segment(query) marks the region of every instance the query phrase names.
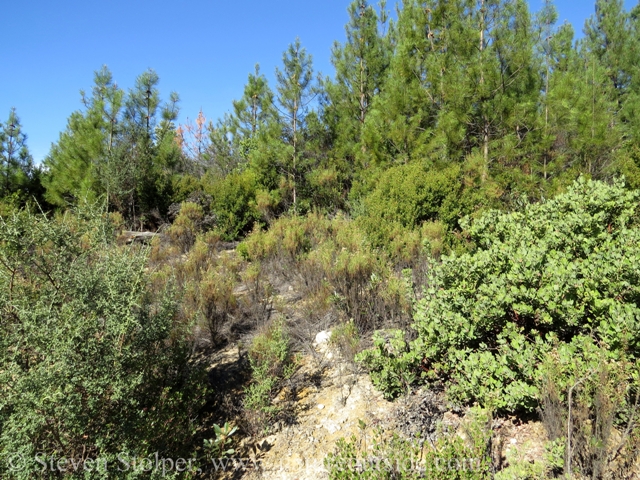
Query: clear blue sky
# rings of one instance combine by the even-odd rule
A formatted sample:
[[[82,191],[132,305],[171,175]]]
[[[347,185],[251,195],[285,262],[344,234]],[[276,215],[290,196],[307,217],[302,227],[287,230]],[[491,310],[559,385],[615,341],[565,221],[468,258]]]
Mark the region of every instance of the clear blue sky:
[[[160,90],[164,99],[170,91],[177,91],[181,98],[180,123],[188,117],[194,119],[201,107],[207,118],[215,120],[231,108],[231,101],[240,97],[248,74],[258,62],[273,86],[274,68],[281,65],[282,53],[297,36],[313,56],[315,69],[331,76],[330,50],[334,40],[343,41],[349,0],[243,0],[190,0],[183,2],[170,2],[163,0],[111,0],[107,2],[88,0],[24,0],[4,3],[0,20],[0,120],[5,121],[12,106],[16,108],[28,137],[28,145],[36,161],[42,160],[65,127],[69,114],[81,107],[79,89],[91,89],[94,71],[106,63],[120,86],[127,88],[133,85],[135,77],[148,68],[154,68],[160,77]],[[585,19],[594,12],[593,0],[556,0],[560,23],[568,19],[580,33]],[[532,11],[538,11],[543,0],[530,0]],[[638,0],[625,0],[626,7],[631,8]]]

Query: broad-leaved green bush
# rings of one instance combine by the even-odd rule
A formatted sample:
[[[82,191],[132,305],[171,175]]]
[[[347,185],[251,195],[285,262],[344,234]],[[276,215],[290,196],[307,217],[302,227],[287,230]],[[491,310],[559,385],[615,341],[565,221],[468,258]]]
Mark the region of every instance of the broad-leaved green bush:
[[[448,379],[450,397],[461,402],[476,402],[503,410],[533,410],[539,402],[539,393],[536,383],[539,361],[555,343],[569,343],[578,336],[591,336],[608,351],[636,359],[640,353],[640,231],[637,224],[640,192],[627,190],[619,180],[611,185],[600,182],[580,179],[566,192],[549,201],[527,205],[520,211],[509,213],[490,211],[465,227],[474,248],[470,253],[444,256],[441,263],[430,270],[425,296],[416,306],[414,321],[417,339],[412,342],[409,355],[414,369],[428,379]]]
[[[381,331],[381,330],[374,331],[373,338],[374,347],[357,354],[355,359],[363,364],[369,369],[372,382],[375,386],[382,390],[387,398],[392,398],[403,393],[406,393],[409,387],[416,379],[413,366],[416,362],[415,352],[411,352],[405,338],[405,332],[399,329]]]

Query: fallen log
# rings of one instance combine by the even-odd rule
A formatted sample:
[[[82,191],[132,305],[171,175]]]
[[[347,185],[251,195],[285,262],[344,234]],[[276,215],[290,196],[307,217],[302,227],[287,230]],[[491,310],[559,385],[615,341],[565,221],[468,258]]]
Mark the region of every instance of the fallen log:
[[[161,236],[163,234],[152,232],[144,232],[126,231],[122,233],[125,238],[125,244],[129,244],[138,243],[148,245],[151,241],[151,240],[157,236]]]

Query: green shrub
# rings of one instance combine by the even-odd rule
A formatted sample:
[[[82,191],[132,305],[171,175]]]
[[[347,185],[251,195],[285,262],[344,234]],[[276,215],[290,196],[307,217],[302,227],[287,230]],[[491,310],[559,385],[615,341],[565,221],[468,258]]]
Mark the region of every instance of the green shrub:
[[[263,372],[268,376],[277,377],[281,376],[286,366],[290,360],[290,340],[283,320],[278,320],[272,322],[265,327],[262,332],[254,337],[249,350],[249,357],[252,370]]]
[[[186,253],[192,247],[195,242],[196,236],[200,229],[204,214],[203,208],[197,204],[189,202],[185,202],[181,204],[180,212],[167,232],[170,238],[180,249],[182,253]]]
[[[549,448],[548,460],[555,472],[570,476],[570,471],[592,478],[625,478],[637,463],[640,451],[637,446],[640,439],[640,373],[635,359],[629,359],[622,351],[613,351],[596,344],[592,337],[580,335],[573,338],[570,343],[558,343],[542,359],[538,380],[541,400],[540,413],[549,437]]]
[[[465,430],[466,441],[454,431],[441,431],[436,441],[432,443],[419,439],[406,439],[394,432],[387,433],[378,428],[373,431],[372,438],[367,438],[367,425],[360,419],[360,438],[353,434],[349,440],[341,439],[337,441],[335,450],[326,457],[324,463],[329,472],[329,478],[333,480],[364,479],[416,479],[423,478],[479,480],[491,478],[491,458],[487,446],[491,443],[490,416],[484,411],[477,409],[471,411]]]
[[[395,330],[379,331],[374,332],[373,339],[374,347],[356,355],[356,360],[360,362],[369,370],[372,382],[376,387],[383,391],[386,398],[392,398],[403,393],[406,393],[409,387],[417,378],[414,371],[413,366],[416,362],[415,352],[411,352],[405,338],[405,334],[402,330],[396,329]]]
[[[388,255],[383,251],[373,248],[363,230],[352,221],[339,214],[331,220],[324,216],[312,213],[306,216],[283,217],[274,222],[267,232],[255,231],[243,242],[241,250],[246,258],[268,264],[270,269],[281,276],[297,283],[307,298],[317,298],[329,291],[333,292],[331,300],[335,308],[347,319],[353,319],[357,328],[362,332],[381,327],[386,322],[406,323],[411,307],[405,295],[404,282],[400,274],[393,269]]]
[[[0,220],[0,456],[20,453],[26,461],[24,470],[8,473],[6,462],[0,462],[0,475],[4,478],[32,478],[42,467],[34,458],[39,451],[48,458],[103,459],[117,463],[117,455],[145,456],[158,452],[167,456],[190,456],[196,427],[192,422],[203,403],[199,371],[188,363],[191,345],[186,341],[189,325],[178,320],[178,305],[170,288],[155,290],[149,281],[144,251],[115,247],[113,228],[96,213],[82,211],[52,219],[22,211]]]
[[[455,226],[459,212],[452,210],[451,205],[456,204],[462,189],[459,167],[452,166],[442,170],[420,162],[392,167],[382,174],[374,189],[362,199],[363,215],[358,217],[358,222],[368,234],[376,246],[386,246],[394,236],[393,232],[399,228],[405,229],[410,231],[420,226],[422,222],[439,220],[450,227]]]
[[[173,194],[170,200],[174,203],[181,203],[187,200],[194,193],[202,190],[202,185],[200,179],[192,175],[186,174],[181,175],[174,175],[172,178],[172,188]]]
[[[428,379],[447,378],[453,400],[479,403],[507,411],[535,409],[539,399],[536,378],[540,359],[551,347],[553,341],[569,343],[578,335],[592,336],[607,349],[637,358],[640,350],[640,232],[636,222],[640,193],[626,190],[620,182],[611,185],[580,179],[566,193],[544,203],[527,205],[522,211],[511,213],[489,212],[468,226],[467,234],[475,246],[471,253],[443,257],[442,263],[431,270],[425,298],[416,305],[414,324],[418,338],[410,345],[413,368]]]
[[[255,176],[250,169],[239,173],[234,172],[221,179],[216,179],[205,185],[207,192],[213,196],[212,209],[215,213],[218,221],[217,226],[224,238],[228,240],[234,240],[250,232],[254,225],[260,218],[256,206],[256,192],[257,186]]]
[[[219,262],[216,266],[208,269],[204,277],[197,286],[199,313],[208,329],[212,344],[216,345],[220,342],[222,330],[229,321],[229,317],[236,311],[238,302],[233,292],[237,282],[237,277],[236,266],[229,262]]]
[[[343,175],[333,167],[332,168],[316,169],[309,172],[307,176],[311,193],[311,205],[323,212],[331,212],[344,208],[344,182]]]
[[[358,353],[361,341],[359,333],[353,320],[335,326],[331,333],[330,342],[339,352],[343,358],[349,361],[353,361],[356,354]]]
[[[281,385],[283,379],[288,378],[292,373],[295,365],[291,353],[291,343],[284,320],[275,320],[266,325],[259,334],[254,337],[248,352],[252,375],[252,382],[246,390],[244,403],[251,430],[256,433],[266,428],[280,409],[272,404],[273,395]]]

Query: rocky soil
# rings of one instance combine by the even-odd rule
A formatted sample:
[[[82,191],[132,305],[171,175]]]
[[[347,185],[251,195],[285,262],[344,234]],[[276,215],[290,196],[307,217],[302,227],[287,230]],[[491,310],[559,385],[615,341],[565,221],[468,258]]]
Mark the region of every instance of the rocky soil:
[[[316,355],[303,357],[297,376],[316,379],[295,393],[295,401],[288,406],[294,420],[287,425],[276,425],[272,434],[257,438],[242,438],[235,454],[244,459],[244,463],[227,469],[224,476],[228,478],[300,480],[328,479],[328,472],[324,466],[324,458],[334,450],[338,438],[362,437],[362,421],[366,425],[365,429],[370,435],[376,426],[389,431],[397,431],[409,438],[419,433],[423,439],[433,439],[439,424],[457,429],[463,435],[461,427],[464,423],[465,411],[448,409],[441,394],[426,390],[417,390],[395,401],[388,401],[372,385],[368,375],[349,362],[344,361],[328,345],[329,332],[319,332],[314,345]],[[494,420],[495,442],[500,450],[499,461],[504,468],[509,459],[525,459],[532,462],[542,457],[545,437],[544,427],[538,422],[521,423],[511,419]],[[218,360],[217,368],[224,369],[224,362],[235,363],[238,357],[238,350],[228,349]],[[285,386],[275,402],[292,402],[290,393]]]
[[[299,367],[294,376],[284,387],[275,400],[287,412],[286,419],[280,421],[265,434],[236,439],[234,457],[241,459],[235,466],[232,461],[217,475],[225,478],[264,479],[328,479],[328,472],[324,466],[324,460],[329,453],[334,452],[338,439],[373,434],[373,429],[379,427],[388,432],[395,431],[408,438],[415,438],[417,434],[426,441],[434,441],[439,426],[452,428],[464,437],[465,410],[452,408],[445,400],[442,393],[425,389],[418,389],[392,402],[387,400],[373,386],[368,374],[351,361],[345,360],[329,343],[331,331],[315,331],[305,336],[316,339],[312,345],[307,345],[298,360]],[[521,422],[514,419],[497,419],[493,421],[495,462],[499,468],[517,459],[532,462],[542,458],[546,434],[540,422]],[[243,389],[249,380],[248,363],[243,345],[248,345],[251,338],[244,338],[208,358],[210,382],[225,393],[221,400],[229,403],[228,412],[240,408]],[[275,286],[274,309],[296,324],[305,311],[304,300],[290,279],[270,278],[271,284]],[[248,294],[247,285],[239,285],[233,293],[238,297]],[[329,325],[333,319],[327,317],[314,325]],[[224,249],[219,255],[234,255],[236,251]]]

